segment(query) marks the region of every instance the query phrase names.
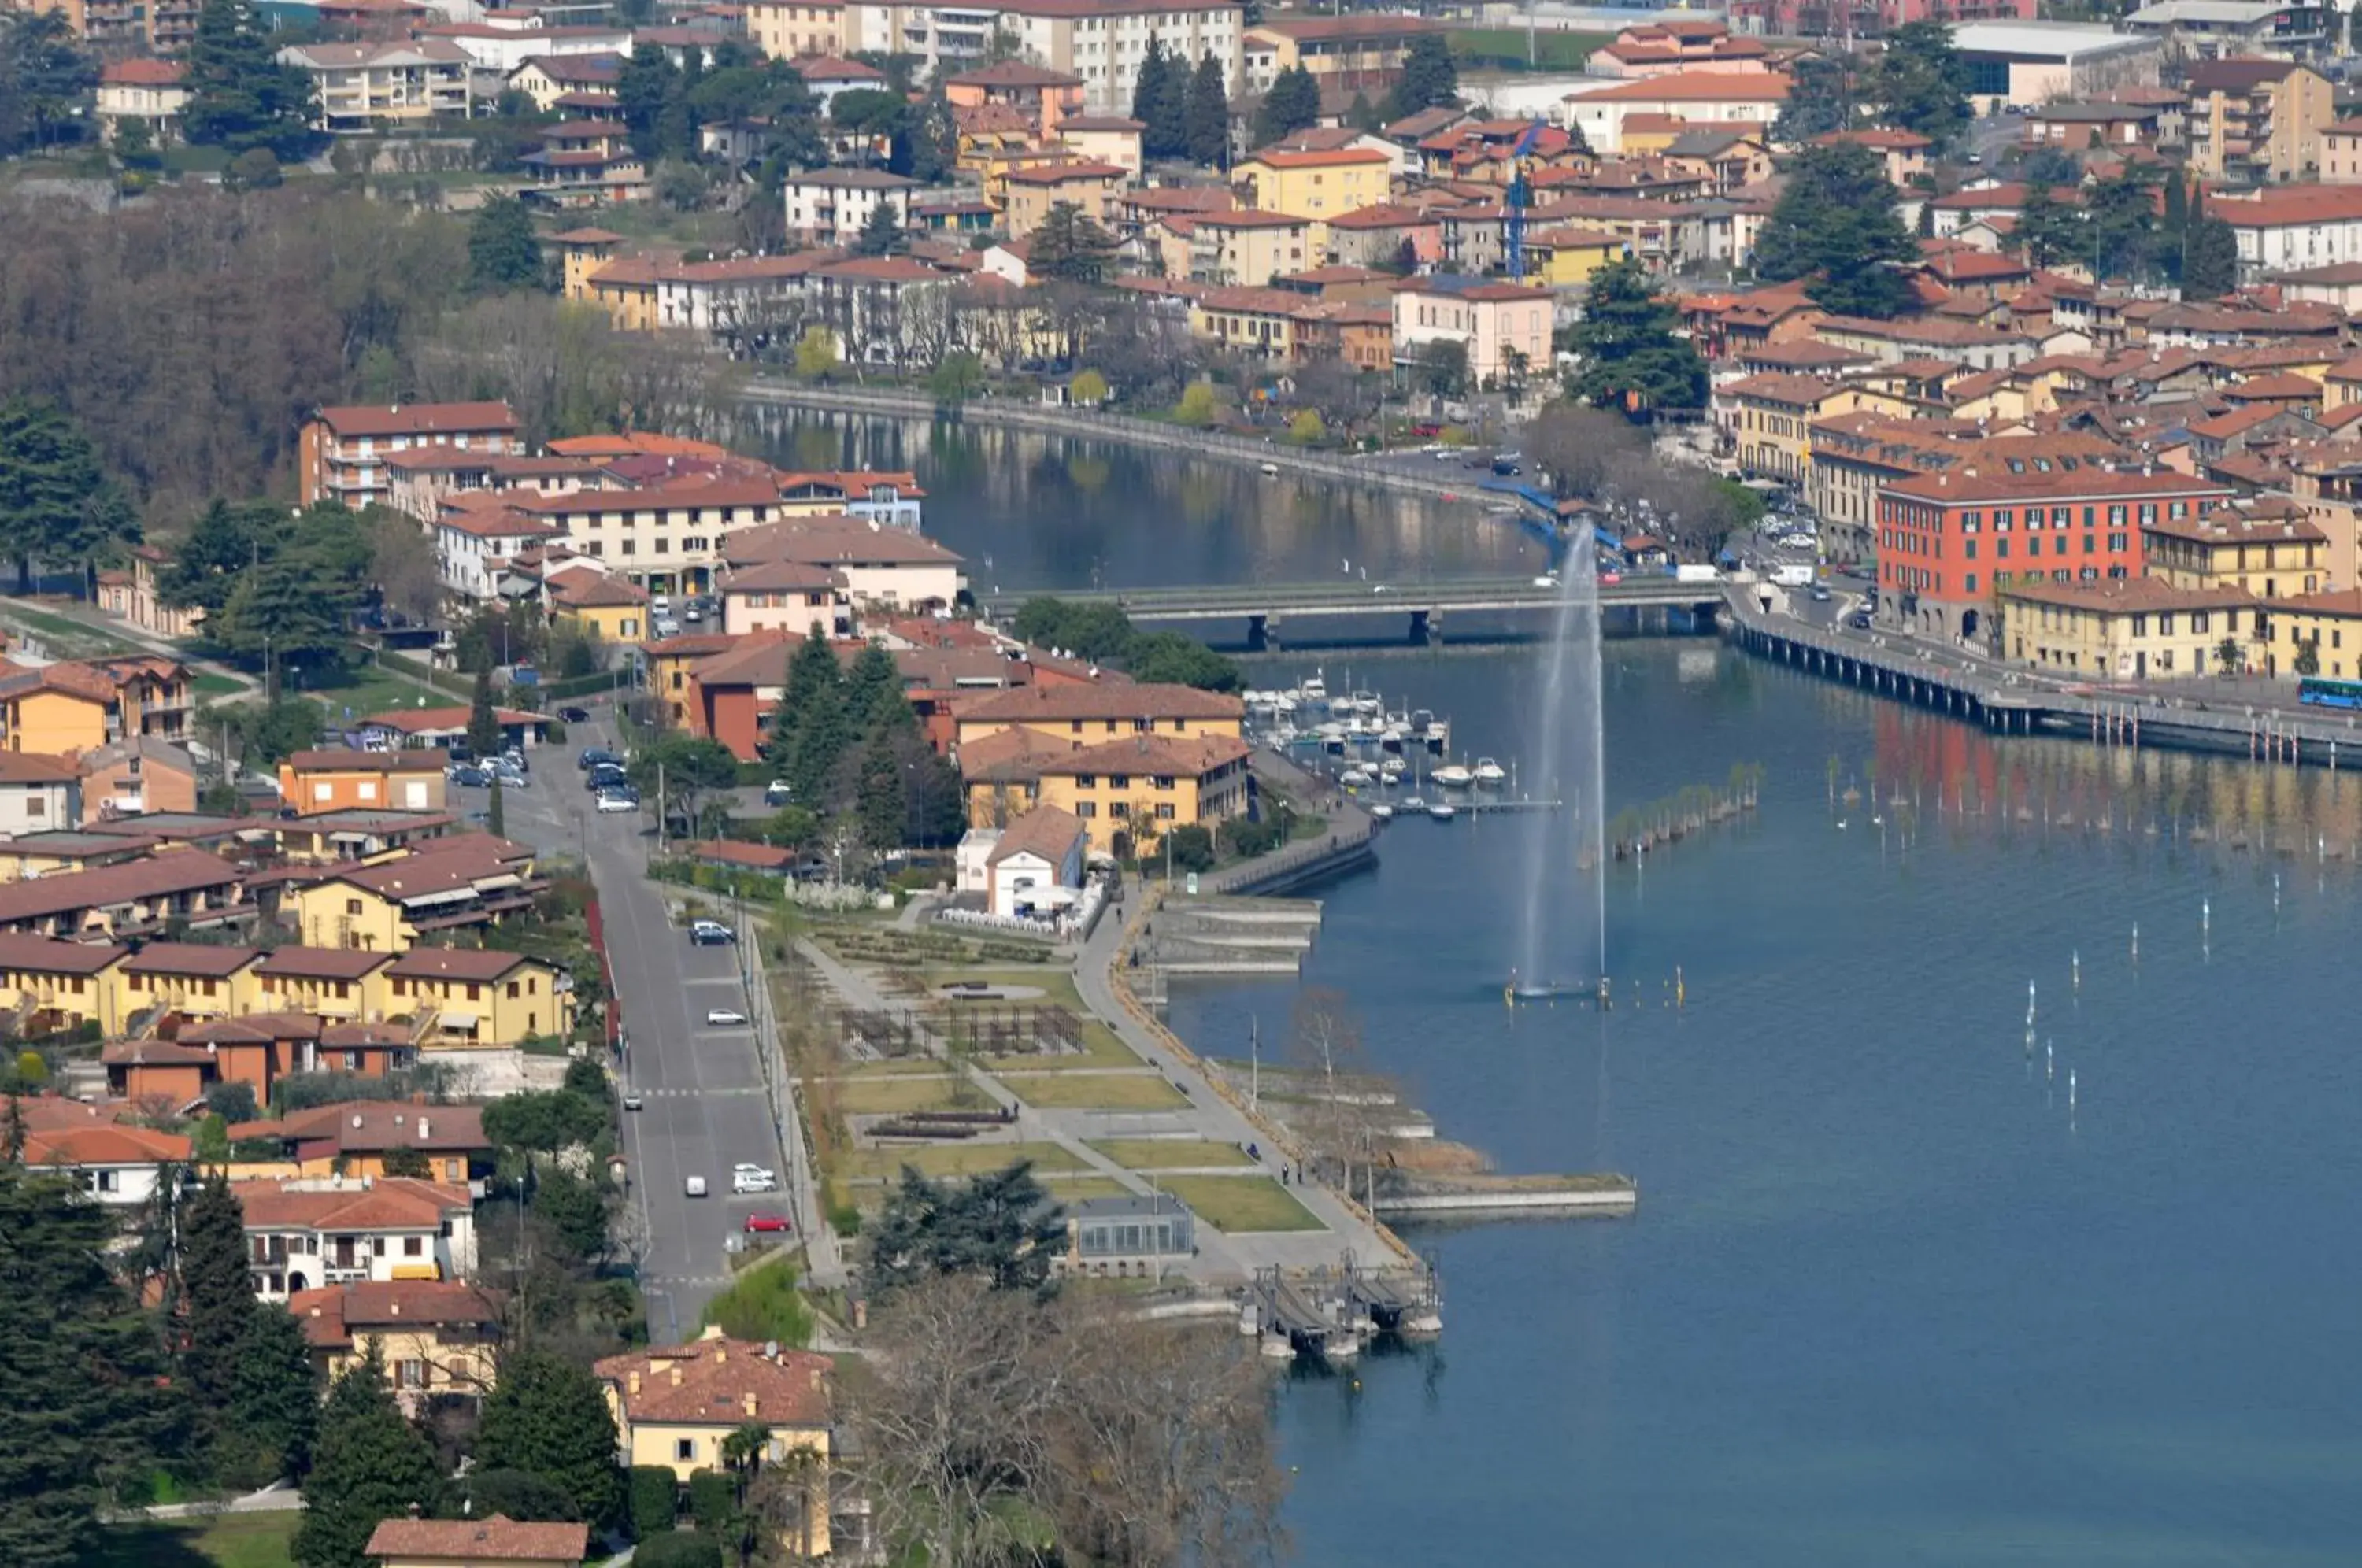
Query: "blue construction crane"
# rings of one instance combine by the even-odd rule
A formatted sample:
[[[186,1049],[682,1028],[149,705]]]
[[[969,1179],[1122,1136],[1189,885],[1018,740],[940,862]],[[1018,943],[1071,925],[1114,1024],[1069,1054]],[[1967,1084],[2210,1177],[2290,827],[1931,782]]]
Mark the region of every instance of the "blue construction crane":
[[[1510,155],[1510,176],[1505,199],[1505,232],[1508,276],[1521,282],[1525,274],[1525,237],[1526,213],[1529,201],[1529,188],[1527,181],[1525,160],[1547,122],[1537,117],[1516,141]]]

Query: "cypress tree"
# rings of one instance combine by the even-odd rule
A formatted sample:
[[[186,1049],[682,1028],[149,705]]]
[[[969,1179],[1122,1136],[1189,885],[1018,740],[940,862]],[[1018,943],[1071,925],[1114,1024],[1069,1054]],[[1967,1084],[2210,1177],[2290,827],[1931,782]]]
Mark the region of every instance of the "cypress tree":
[[[1210,51],[1202,57],[1186,94],[1185,129],[1187,155],[1193,162],[1220,168],[1228,168],[1230,147],[1230,113],[1222,68]]]
[[[247,1261],[242,1206],[221,1174],[211,1176],[182,1210],[180,1225],[179,1270],[185,1343],[181,1354],[181,1369],[197,1409],[208,1444],[233,1423],[231,1414],[256,1299]]]
[[[1309,71],[1299,64],[1279,72],[1257,111],[1256,133],[1259,143],[1269,144],[1317,123],[1319,113],[1319,90]],[[1357,94],[1355,103],[1365,121],[1376,118],[1365,97]],[[1365,124],[1359,128],[1371,128]]]
[[[624,1476],[616,1461],[619,1435],[601,1386],[590,1373],[546,1352],[517,1351],[503,1356],[495,1387],[484,1399],[474,1451],[475,1464],[487,1471],[513,1470],[538,1476],[566,1492],[582,1519],[602,1526],[621,1521],[624,1501]]]
[[[1171,64],[1164,53],[1160,37],[1153,34],[1138,70],[1131,117],[1143,124],[1143,154],[1148,157],[1170,156],[1169,149],[1160,138],[1159,115],[1165,98]]]
[[[504,806],[502,787],[500,779],[496,775],[490,782],[487,815],[487,829],[493,837],[505,837]]]
[[[443,1486],[430,1443],[401,1415],[387,1384],[382,1362],[373,1343],[364,1358],[333,1384],[320,1416],[313,1465],[304,1487],[303,1518],[292,1542],[292,1556],[303,1568],[366,1568],[365,1544],[379,1523],[416,1507],[429,1515],[436,1512]]]
[[[502,733],[493,701],[491,672],[487,669],[477,672],[470,705],[470,715],[466,733],[467,743],[479,759],[498,756],[502,748]]]
[[[32,562],[37,558],[53,565],[70,561],[82,563],[85,583],[94,585],[96,559],[116,543],[139,539],[137,520],[117,489],[105,476],[90,440],[73,421],[53,404],[19,396],[0,403],[0,542],[17,568],[19,594],[32,592]]]
[[[217,145],[236,153],[264,148],[285,160],[301,157],[313,142],[311,79],[301,68],[281,62],[261,22],[247,0],[205,0],[188,52],[185,83],[190,95],[181,116],[182,133],[193,145]]]
[[[257,1303],[249,1317],[237,1364],[232,1406],[237,1430],[285,1479],[300,1479],[310,1464],[320,1413],[318,1380],[300,1323],[285,1308]]]
[[[864,841],[874,850],[881,852],[902,845],[908,823],[908,805],[899,759],[889,733],[881,728],[873,733],[862,755],[858,811]]]

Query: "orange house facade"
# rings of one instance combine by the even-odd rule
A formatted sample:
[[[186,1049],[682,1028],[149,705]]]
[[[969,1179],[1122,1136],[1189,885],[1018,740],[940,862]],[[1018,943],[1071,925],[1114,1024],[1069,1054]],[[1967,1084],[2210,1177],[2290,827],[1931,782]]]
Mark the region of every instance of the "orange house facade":
[[[339,749],[300,751],[279,764],[279,782],[284,807],[304,816],[349,809],[439,812],[445,808],[445,751],[429,748],[381,752]]]

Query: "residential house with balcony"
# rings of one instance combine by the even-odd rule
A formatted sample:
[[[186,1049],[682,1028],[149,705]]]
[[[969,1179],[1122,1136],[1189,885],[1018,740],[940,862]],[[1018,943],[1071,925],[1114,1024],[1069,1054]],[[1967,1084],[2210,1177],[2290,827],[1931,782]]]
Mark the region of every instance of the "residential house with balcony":
[[[167,1014],[191,1020],[222,1018],[256,1010],[260,988],[250,972],[264,955],[259,948],[159,941],[146,943],[109,972],[108,980],[116,994],[114,1028],[128,1030],[142,1017],[152,1019]]]
[[[1241,37],[1241,56],[1247,93],[1267,94],[1280,73],[1301,66],[1322,91],[1324,102],[1347,103],[1357,92],[1375,105],[1401,80],[1405,60],[1420,37],[1441,37],[1447,27],[1442,19],[1412,15],[1368,13],[1333,16],[1296,15],[1268,17],[1245,28]]]
[[[0,931],[79,938],[154,933],[172,920],[201,927],[237,923],[250,918],[254,910],[242,898],[246,871],[211,854],[193,847],[77,872],[0,885]]]
[[[295,1175],[316,1176],[341,1174],[350,1176],[383,1176],[385,1158],[401,1150],[425,1157],[430,1168],[430,1178],[450,1187],[463,1187],[491,1175],[497,1153],[482,1128],[482,1107],[474,1105],[433,1105],[408,1100],[356,1100],[315,1107],[281,1117],[231,1124],[228,1136],[237,1143],[275,1143],[280,1161],[296,1165]]]
[[[1232,171],[1233,184],[1246,208],[1304,219],[1310,225],[1308,242],[1316,255],[1326,255],[1329,219],[1383,203],[1390,195],[1394,161],[1385,152],[1365,148],[1346,147],[1330,150],[1261,150],[1239,160]]]
[[[566,120],[542,129],[542,147],[522,156],[522,161],[537,180],[531,193],[546,204],[574,206],[645,198],[651,189],[645,163],[627,140],[627,127],[619,118],[584,117]]]
[[[2125,15],[2120,27],[2137,39],[2156,41],[2171,58],[2200,62],[2238,58],[2315,59],[2331,40],[2330,18],[2338,13],[2332,7],[2301,0],[2158,0]]]
[[[1076,207],[1082,215],[1106,227],[1111,219],[1116,195],[1131,176],[1120,165],[1076,160],[1049,162],[1010,170],[1003,179],[1005,227],[1011,239],[1026,238],[1045,223],[1053,208],[1064,204]]]
[[[293,1292],[286,1306],[299,1324],[325,1386],[374,1353],[404,1414],[420,1414],[429,1397],[458,1396],[475,1399],[493,1389],[503,1335],[503,1299],[500,1294],[462,1280],[357,1280]],[[509,1562],[513,1560],[484,1551],[483,1542],[469,1539],[451,1552],[419,1558],[421,1564]],[[568,1531],[573,1556],[555,1558],[571,1568],[582,1556],[585,1525],[527,1527]],[[392,1558],[399,1545],[371,1540],[372,1559]],[[506,1521],[437,1521],[469,1531]]]
[[[0,665],[0,749],[72,757],[129,737],[179,740],[187,734],[195,701],[187,668],[173,660],[151,655],[89,661],[62,661],[31,668]]]
[[[179,1024],[173,1038],[141,1038],[107,1045],[100,1055],[111,1093],[143,1105],[161,1106],[174,1111],[201,1099],[217,1084],[247,1084],[260,1103],[269,1101],[280,1079],[291,1074],[335,1070],[363,1077],[381,1077],[415,1063],[417,1049],[409,1029],[381,1023],[326,1023],[311,1014],[254,1012]]]
[[[291,879],[282,896],[281,919],[291,922],[307,944],[401,954],[432,933],[491,923],[528,908],[544,884],[533,877],[533,850],[487,834],[466,834],[437,840],[366,866],[324,868],[304,881]]]
[[[344,43],[315,43],[291,46],[279,51],[279,61],[306,72],[314,83],[316,129],[332,132],[359,132],[471,116],[473,61],[468,51],[450,40],[431,39]]]
[[[935,541],[912,531],[889,528],[872,520],[840,514],[790,517],[770,525],[733,533],[722,555],[732,573],[775,562],[786,562],[827,570],[843,578],[846,596],[856,609],[925,613],[955,605],[965,584],[963,558]]]
[[[329,1023],[381,1021],[389,1012],[383,970],[395,955],[365,950],[291,944],[267,954],[252,971],[261,1011],[309,1013]]]
[[[1165,250],[1165,275],[1220,284],[1264,286],[1275,277],[1300,272],[1323,259],[1313,242],[1312,221],[1279,212],[1241,210],[1221,212],[1200,212],[1161,219],[1158,224],[1179,241],[1178,252]]]
[[[0,841],[22,834],[75,827],[80,823],[83,811],[82,774],[77,764],[71,759],[33,753],[0,751]]]
[[[158,144],[171,140],[179,116],[190,96],[185,82],[186,66],[177,60],[135,58],[108,61],[102,68],[94,107],[105,138],[112,142],[127,118],[143,120]]]
[[[279,1302],[315,1287],[367,1282],[466,1280],[474,1273],[477,1251],[471,1199],[467,1188],[402,1177],[325,1178],[296,1177],[255,1180],[239,1184],[249,1269],[259,1298]]]
[[[497,1512],[490,1517],[453,1520],[415,1518],[385,1518],[376,1525],[365,1544],[365,1556],[379,1568],[576,1568],[590,1551],[590,1525],[515,1520]]]
[[[133,1209],[154,1201],[168,1174],[186,1167],[192,1156],[192,1141],[185,1135],[155,1131],[119,1121],[94,1121],[87,1125],[45,1126],[26,1131],[20,1163],[28,1172],[61,1176],[77,1184],[86,1195],[103,1207]]]
[[[547,963],[520,954],[419,946],[409,949],[384,970],[389,1009],[411,1015],[421,1028],[421,1043],[425,1049],[516,1045],[538,1038],[563,1038],[574,1024],[574,999],[569,978]]]
[[[157,573],[172,558],[169,553],[155,545],[142,544],[128,547],[127,568],[102,569],[98,575],[100,608],[136,627],[173,641],[195,635],[202,611],[164,605],[158,592]]]
[[[105,973],[127,955],[128,948],[102,942],[71,942],[40,935],[0,932],[0,1006],[13,1020],[16,1033],[27,1037],[67,1031],[91,1021],[105,1028],[113,1018]]]
[[[495,454],[523,454],[518,418],[504,402],[342,406],[321,408],[301,427],[298,445],[298,499],[304,502],[334,500],[354,508],[391,501],[392,479],[383,460],[389,456],[432,447]]]
[[[773,560],[726,573],[717,582],[723,630],[731,635],[778,631],[799,639],[814,631],[833,640],[854,635],[855,615],[845,575],[833,568],[789,560]]]
[[[822,168],[788,174],[781,192],[788,232],[820,246],[850,246],[881,205],[891,208],[897,227],[908,227],[911,194],[919,182],[877,168]]]
[[[2205,61],[2191,67],[2186,127],[2188,159],[2192,172],[2208,181],[2233,179],[2279,183],[2315,178],[2323,161],[2323,133],[2337,120],[2332,84],[2318,72],[2288,60],[2234,57]]]
[[[1474,385],[1507,385],[1551,366],[1555,294],[1549,288],[1457,274],[1407,278],[1396,284],[1392,297],[1395,357],[1398,369],[1415,366],[1428,344],[1455,342],[1465,349],[1469,378]]]

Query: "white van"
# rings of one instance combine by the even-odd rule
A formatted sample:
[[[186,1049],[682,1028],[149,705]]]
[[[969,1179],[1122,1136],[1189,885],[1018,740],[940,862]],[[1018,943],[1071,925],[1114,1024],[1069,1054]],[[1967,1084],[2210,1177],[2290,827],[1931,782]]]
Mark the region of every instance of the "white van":
[[[706,1178],[701,1176],[690,1176],[685,1178],[685,1192],[687,1197],[693,1198],[702,1198],[707,1195],[707,1187]]]

